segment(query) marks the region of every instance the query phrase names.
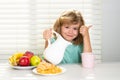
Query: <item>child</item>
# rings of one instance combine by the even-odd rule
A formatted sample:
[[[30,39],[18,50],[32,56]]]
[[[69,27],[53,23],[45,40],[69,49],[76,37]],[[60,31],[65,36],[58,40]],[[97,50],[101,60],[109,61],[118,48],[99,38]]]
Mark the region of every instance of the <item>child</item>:
[[[81,63],[81,53],[90,52],[92,52],[91,43],[90,45],[89,29],[92,26],[85,26],[85,24],[82,16],[80,12],[76,10],[70,10],[63,12],[61,15],[56,21],[53,27],[54,30],[60,34],[61,34],[62,37],[66,40],[72,43],[72,45],[68,45],[66,49],[65,48],[64,56],[61,62],[61,64],[72,63]],[[47,47],[48,43],[48,39],[51,39],[52,44],[56,39],[55,37],[51,38],[52,36],[52,29],[48,29],[43,32],[43,37],[45,40],[45,48]]]

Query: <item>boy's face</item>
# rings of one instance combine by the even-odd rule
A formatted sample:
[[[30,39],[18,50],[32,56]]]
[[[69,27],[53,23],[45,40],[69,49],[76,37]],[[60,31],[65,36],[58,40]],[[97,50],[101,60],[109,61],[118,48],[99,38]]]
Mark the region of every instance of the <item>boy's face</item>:
[[[74,40],[72,39],[75,39],[78,35],[79,29],[79,25],[81,24],[77,23],[79,24],[63,24],[61,27],[61,33],[62,37],[68,41],[70,41],[70,42]]]

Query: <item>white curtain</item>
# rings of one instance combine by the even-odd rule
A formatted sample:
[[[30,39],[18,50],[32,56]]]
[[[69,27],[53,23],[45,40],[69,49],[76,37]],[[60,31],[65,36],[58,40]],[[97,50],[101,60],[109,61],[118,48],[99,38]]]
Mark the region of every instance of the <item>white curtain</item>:
[[[90,34],[93,51],[94,54],[96,54],[96,60],[97,62],[101,62],[101,26],[102,28],[101,19],[101,0],[0,0],[0,61],[5,62],[3,61],[7,61],[8,57],[14,53],[17,52],[24,52],[27,50],[34,52],[36,54],[42,54],[42,53],[44,49],[44,40],[42,36],[42,33],[44,29],[52,27],[56,19],[64,11],[69,9],[73,9],[81,11],[86,23],[86,25],[91,25],[92,23],[93,27],[90,30]]]

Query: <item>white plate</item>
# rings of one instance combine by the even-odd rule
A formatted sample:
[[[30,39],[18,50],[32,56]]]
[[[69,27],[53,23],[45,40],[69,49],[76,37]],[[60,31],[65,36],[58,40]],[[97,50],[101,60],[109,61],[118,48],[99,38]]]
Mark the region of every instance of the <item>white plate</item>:
[[[35,68],[31,71],[33,71],[33,73],[41,75],[56,75],[64,73],[66,70],[65,68],[61,67],[60,67],[62,71],[62,72],[54,74],[42,74],[37,72],[36,68]]]
[[[32,69],[36,67],[34,66],[13,66],[11,65],[12,68],[22,70]]]

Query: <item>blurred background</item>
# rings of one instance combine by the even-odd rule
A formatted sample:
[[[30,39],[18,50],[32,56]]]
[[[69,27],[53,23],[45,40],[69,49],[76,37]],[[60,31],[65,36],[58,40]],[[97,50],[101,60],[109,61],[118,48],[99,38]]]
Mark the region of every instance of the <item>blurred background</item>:
[[[72,9],[79,10],[82,14],[85,20],[86,25],[91,25],[92,23],[93,27],[90,30],[91,43],[92,45],[93,53],[95,54],[97,63],[103,62],[107,62],[120,61],[119,46],[120,44],[119,40],[120,40],[119,36],[117,35],[120,33],[118,30],[120,29],[119,26],[120,25],[119,20],[119,14],[120,12],[119,7],[119,3],[120,1],[116,0],[112,1],[113,0],[71,0],[67,1],[63,0],[42,0],[44,1],[38,0],[0,0],[0,62],[8,62],[8,57],[17,52],[24,52],[28,50],[33,52],[36,54],[42,54],[44,49],[44,40],[42,36],[42,34],[43,30],[52,27],[55,21],[60,15],[63,11],[70,9]]]
[[[102,28],[102,55],[103,61],[110,62],[117,62],[119,61],[120,63],[120,35],[119,37],[120,31],[119,32],[120,28],[120,10],[119,6],[120,8],[119,2],[120,4],[120,1],[116,0],[102,0],[102,5],[103,3],[102,10],[102,15],[103,13],[102,18],[103,21],[102,22],[103,27]]]

